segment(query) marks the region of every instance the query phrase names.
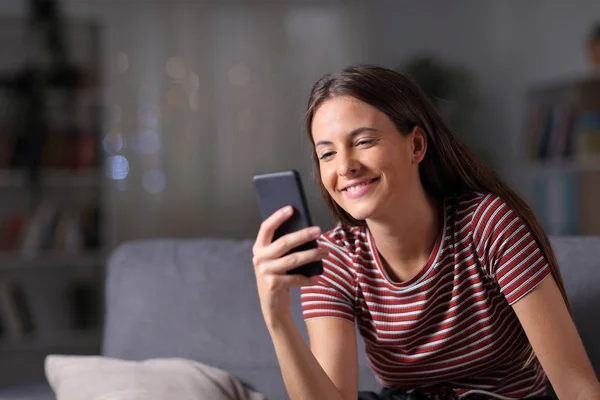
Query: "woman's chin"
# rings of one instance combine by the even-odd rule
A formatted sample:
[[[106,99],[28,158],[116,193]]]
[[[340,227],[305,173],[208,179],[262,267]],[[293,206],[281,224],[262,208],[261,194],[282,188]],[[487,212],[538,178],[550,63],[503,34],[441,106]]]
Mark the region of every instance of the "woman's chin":
[[[362,209],[358,210],[356,209],[352,209],[354,210],[347,211],[354,219],[359,220],[365,220],[369,218],[373,214],[371,209]]]

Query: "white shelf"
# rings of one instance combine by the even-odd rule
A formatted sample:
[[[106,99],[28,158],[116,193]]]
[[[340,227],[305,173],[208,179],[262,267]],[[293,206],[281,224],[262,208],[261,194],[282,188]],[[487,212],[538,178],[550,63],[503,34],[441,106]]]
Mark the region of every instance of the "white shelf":
[[[32,255],[24,255],[16,253],[0,253],[0,272],[4,270],[42,269],[65,268],[95,268],[104,263],[105,259],[105,252],[100,251],[96,252],[88,252],[80,254],[73,254],[47,253],[49,252]]]
[[[91,329],[89,330],[67,330],[60,332],[34,333],[18,338],[0,338],[0,352],[15,351],[39,351],[59,349],[63,350],[99,347],[102,339],[102,331],[99,329]]]
[[[41,178],[42,186],[47,187],[66,187],[70,188],[77,187],[92,187],[101,184],[101,176],[98,170],[73,171],[56,169],[57,170],[48,170],[40,174]],[[26,187],[27,183],[27,174],[23,171],[7,170],[0,170],[0,188],[17,188]]]

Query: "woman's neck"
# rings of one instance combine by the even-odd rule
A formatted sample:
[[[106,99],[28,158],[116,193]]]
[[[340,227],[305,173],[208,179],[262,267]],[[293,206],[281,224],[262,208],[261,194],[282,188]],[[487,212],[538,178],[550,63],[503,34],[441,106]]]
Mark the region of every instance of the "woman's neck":
[[[440,208],[444,206],[438,203],[421,190],[396,210],[390,210],[389,215],[381,216],[375,220],[367,219],[367,224],[375,242],[377,249],[384,267],[393,280],[406,281],[412,278],[428,261],[443,223]]]

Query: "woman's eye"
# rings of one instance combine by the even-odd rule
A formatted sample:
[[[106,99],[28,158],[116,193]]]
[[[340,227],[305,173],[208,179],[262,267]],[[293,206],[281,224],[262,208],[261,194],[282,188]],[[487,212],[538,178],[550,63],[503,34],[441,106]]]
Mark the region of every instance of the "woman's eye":
[[[319,157],[320,160],[323,160],[329,157],[334,153],[332,152],[326,152],[324,153],[320,156]]]
[[[362,145],[368,145],[373,143],[376,141],[373,139],[362,139],[357,142],[357,145],[361,146]]]

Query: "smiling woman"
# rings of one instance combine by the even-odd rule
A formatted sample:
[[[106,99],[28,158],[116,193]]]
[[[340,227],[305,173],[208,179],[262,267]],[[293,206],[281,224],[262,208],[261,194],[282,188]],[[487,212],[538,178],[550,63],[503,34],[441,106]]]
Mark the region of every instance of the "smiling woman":
[[[312,125],[315,153],[319,161],[319,167],[322,184],[337,205],[359,220],[373,219],[379,213],[391,206],[397,209],[405,209],[408,198],[404,195],[418,179],[418,163],[413,163],[413,146],[417,145],[420,157],[425,154],[426,142],[422,130],[417,130],[410,136],[399,135],[393,122],[383,113],[373,106],[349,96],[339,96],[324,103],[315,115]]]
[[[545,398],[549,379],[561,399],[600,399],[600,388],[569,313],[559,268],[547,237],[529,206],[488,167],[471,153],[415,85],[399,73],[379,67],[361,66],[323,77],[313,86],[307,112],[307,128],[324,199],[339,223],[336,228],[319,236],[320,251],[287,254],[291,249],[320,235],[308,229],[272,241],[274,230],[291,215],[281,212],[275,213],[261,225],[254,248],[254,264],[263,313],[276,350],[290,398],[331,399],[466,399],[495,398],[500,399]],[[364,340],[369,363],[384,389],[381,394],[358,392],[356,326]],[[289,309],[289,287],[301,285],[303,310],[311,345],[307,347],[292,320]],[[287,275],[286,271],[316,259],[323,259],[324,273],[317,278]]]

